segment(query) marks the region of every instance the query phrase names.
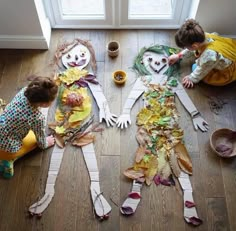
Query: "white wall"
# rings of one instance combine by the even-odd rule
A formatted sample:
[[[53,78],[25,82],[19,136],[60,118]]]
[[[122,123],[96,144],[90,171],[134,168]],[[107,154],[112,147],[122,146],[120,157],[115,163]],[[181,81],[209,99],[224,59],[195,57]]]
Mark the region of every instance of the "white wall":
[[[231,35],[232,37],[236,37],[236,0],[200,0],[199,6],[196,15],[196,20],[201,24],[205,31],[210,32],[217,32],[222,35]]]
[[[51,35],[51,29],[49,21],[45,14],[42,0],[0,0],[0,48],[8,48],[31,49],[48,49]],[[199,7],[196,13],[196,19],[207,32],[217,32],[224,35],[231,35],[236,38],[236,0],[200,0]],[[191,0],[195,2],[199,0]]]
[[[41,0],[1,0],[0,3],[0,48],[13,48],[44,49],[48,49],[50,40],[51,33],[51,29],[49,21],[45,15],[43,5]]]

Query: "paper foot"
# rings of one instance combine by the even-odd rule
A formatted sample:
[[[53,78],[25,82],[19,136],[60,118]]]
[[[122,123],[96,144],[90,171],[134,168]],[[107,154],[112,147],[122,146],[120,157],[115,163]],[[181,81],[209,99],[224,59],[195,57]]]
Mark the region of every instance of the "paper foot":
[[[134,179],[132,189],[130,193],[128,194],[128,198],[125,200],[120,209],[121,213],[128,216],[134,214],[141,199],[141,191],[142,183],[139,182],[135,180]]]
[[[53,197],[53,195],[47,194],[45,194],[39,201],[30,206],[28,210],[29,212],[32,216],[35,215],[42,215],[42,214],[46,209],[50,203]]]
[[[92,200],[94,208],[94,210],[96,214],[101,220],[108,219],[109,215],[109,214],[111,211],[111,207],[100,191],[100,189],[99,182],[91,182],[91,188],[90,186]]]

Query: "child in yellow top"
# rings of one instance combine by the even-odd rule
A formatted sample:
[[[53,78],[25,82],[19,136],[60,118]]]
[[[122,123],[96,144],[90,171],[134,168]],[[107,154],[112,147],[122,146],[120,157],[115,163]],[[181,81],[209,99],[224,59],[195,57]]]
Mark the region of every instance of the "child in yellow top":
[[[191,88],[197,83],[202,80],[206,83],[212,85],[218,86],[222,86],[230,83],[236,80],[236,41],[230,38],[226,38],[218,36],[219,35],[205,33],[199,23],[192,19],[190,19],[185,22],[177,32],[175,36],[176,45],[185,49],[179,53],[169,56],[169,64],[172,65],[189,52],[194,52],[196,58],[196,62],[193,66],[191,74],[184,77],[182,81],[183,86],[187,88]]]

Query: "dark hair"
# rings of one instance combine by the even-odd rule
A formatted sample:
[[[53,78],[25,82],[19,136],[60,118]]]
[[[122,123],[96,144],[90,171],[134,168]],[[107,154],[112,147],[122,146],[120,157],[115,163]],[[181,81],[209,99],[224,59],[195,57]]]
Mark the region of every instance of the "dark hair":
[[[31,82],[26,89],[24,94],[29,101],[29,102],[33,104],[36,103],[47,103],[51,102],[56,98],[58,87],[53,79],[52,79],[48,77],[34,76],[34,77]]]
[[[188,19],[190,20],[186,20],[186,21],[176,33],[175,36],[175,41],[177,46],[183,48],[188,46],[192,46],[193,43],[197,42],[201,43],[205,41],[205,35],[204,31],[198,22],[197,22],[193,19]]]

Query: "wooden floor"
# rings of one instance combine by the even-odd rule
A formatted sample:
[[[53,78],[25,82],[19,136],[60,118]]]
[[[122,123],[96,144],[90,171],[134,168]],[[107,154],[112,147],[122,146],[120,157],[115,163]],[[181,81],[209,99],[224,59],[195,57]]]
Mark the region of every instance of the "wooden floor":
[[[181,116],[180,121],[185,133],[185,142],[193,161],[193,175],[191,179],[194,191],[194,196],[199,215],[203,220],[203,224],[196,228],[186,224],[183,218],[183,211],[182,192],[179,186],[173,187],[151,185],[143,187],[141,203],[135,214],[130,217],[125,217],[120,214],[119,207],[127,196],[132,183],[123,176],[123,171],[133,163],[134,155],[137,145],[135,138],[136,127],[135,122],[135,116],[142,105],[141,99],[136,103],[132,111],[132,124],[129,129],[120,131],[116,128],[106,128],[105,124],[100,125],[106,129],[100,134],[96,134],[96,142],[95,147],[100,171],[101,187],[104,195],[112,206],[112,211],[108,220],[100,222],[94,217],[89,190],[89,179],[85,164],[80,149],[68,146],[65,153],[56,186],[56,193],[51,204],[40,219],[28,217],[27,209],[44,191],[51,151],[35,151],[29,155],[17,161],[15,165],[15,176],[9,180],[0,177],[0,231],[26,231],[31,230],[54,231],[119,231],[141,231],[186,231],[190,230],[207,231],[236,230],[236,221],[235,217],[236,207],[236,159],[220,159],[209,148],[209,136],[214,129],[224,127],[236,129],[236,84],[218,88],[201,84],[192,90],[188,90],[189,95],[199,110],[210,125],[210,129],[208,133],[194,132],[191,119],[177,99],[177,105]],[[135,74],[131,69],[134,58],[142,47],[157,44],[175,46],[173,37],[174,31],[146,30],[94,30],[90,31],[68,30],[53,30],[50,50],[46,51],[32,50],[0,50],[0,97],[9,102],[21,87],[27,84],[25,77],[30,74],[49,75],[53,74],[53,67],[49,65],[55,52],[57,45],[65,41],[70,41],[75,38],[89,39],[95,49],[98,68],[98,79],[103,88],[112,112],[118,115],[121,113],[122,107],[135,80]],[[117,69],[124,69],[128,74],[128,80],[124,87],[116,87],[111,79],[111,73]],[[121,46],[120,55],[115,59],[110,59],[107,55],[105,50],[107,42],[114,39],[119,41]],[[209,105],[209,97],[217,97],[225,102],[218,115],[211,111]],[[190,71],[190,64],[181,68],[182,76]],[[98,121],[98,115],[96,105],[94,105],[95,117]]]

